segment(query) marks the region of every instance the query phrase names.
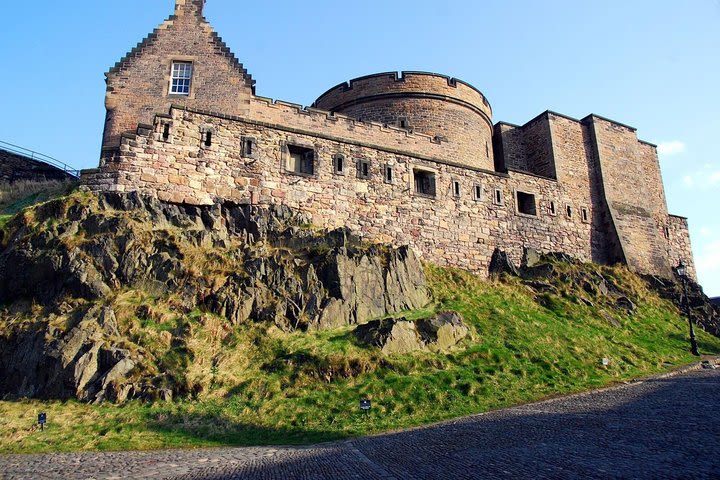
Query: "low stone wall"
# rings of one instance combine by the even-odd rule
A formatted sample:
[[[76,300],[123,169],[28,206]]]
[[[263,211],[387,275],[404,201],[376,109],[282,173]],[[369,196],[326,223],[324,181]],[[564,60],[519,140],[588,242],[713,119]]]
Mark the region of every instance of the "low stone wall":
[[[37,181],[60,180],[69,180],[75,178],[66,172],[51,165],[41,162],[33,160],[27,157],[4,150],[0,148],[0,183],[12,183],[18,181]]]

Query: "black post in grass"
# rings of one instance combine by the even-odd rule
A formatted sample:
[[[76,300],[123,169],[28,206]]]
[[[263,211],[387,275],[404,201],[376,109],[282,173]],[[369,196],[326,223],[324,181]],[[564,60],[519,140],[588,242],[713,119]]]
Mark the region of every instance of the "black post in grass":
[[[687,272],[687,267],[681,259],[676,269],[677,274],[680,278],[683,286],[683,300],[684,312],[688,320],[689,324],[691,348],[691,353],[696,356],[700,356],[694,331],[693,321],[690,310],[690,305],[687,286],[688,281]]]

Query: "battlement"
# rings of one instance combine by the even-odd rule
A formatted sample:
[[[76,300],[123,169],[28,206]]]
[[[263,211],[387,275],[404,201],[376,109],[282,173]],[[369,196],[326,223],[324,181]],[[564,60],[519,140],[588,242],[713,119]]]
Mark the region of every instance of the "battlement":
[[[445,100],[458,102],[477,111],[491,122],[492,114],[492,109],[486,97],[476,88],[468,83],[450,76],[428,72],[404,71],[402,72],[386,72],[359,77],[337,85],[324,93],[312,105],[325,110],[340,111],[352,105],[365,101],[375,100],[384,97],[395,97],[399,95],[406,98],[421,96],[434,96]]]

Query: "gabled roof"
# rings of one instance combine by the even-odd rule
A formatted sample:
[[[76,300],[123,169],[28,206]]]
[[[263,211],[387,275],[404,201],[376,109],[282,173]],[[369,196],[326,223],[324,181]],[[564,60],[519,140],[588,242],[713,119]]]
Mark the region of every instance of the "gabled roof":
[[[162,30],[166,30],[172,27],[178,15],[172,15],[155,29],[108,70],[106,76],[120,72],[124,68],[136,58],[140,57],[145,49],[154,44]],[[205,24],[210,35],[213,43],[218,50],[231,64],[235,70],[242,74],[245,79],[245,85],[252,89],[252,93],[255,94],[255,81],[242,64],[218,34],[212,28],[205,18],[201,16],[200,20]]]

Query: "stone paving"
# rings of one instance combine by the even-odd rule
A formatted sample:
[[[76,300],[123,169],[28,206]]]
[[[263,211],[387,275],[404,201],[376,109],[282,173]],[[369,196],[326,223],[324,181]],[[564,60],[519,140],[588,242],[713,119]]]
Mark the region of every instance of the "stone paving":
[[[0,479],[28,478],[101,479],[139,478],[220,480],[225,478],[248,479],[447,479],[506,478],[720,478],[720,373],[719,369],[692,371],[669,377],[652,379],[616,388],[556,399],[464,418],[427,427],[341,442],[304,447],[279,447],[237,448],[179,451],[0,456]]]

